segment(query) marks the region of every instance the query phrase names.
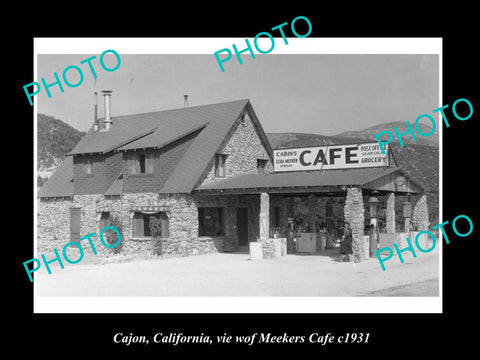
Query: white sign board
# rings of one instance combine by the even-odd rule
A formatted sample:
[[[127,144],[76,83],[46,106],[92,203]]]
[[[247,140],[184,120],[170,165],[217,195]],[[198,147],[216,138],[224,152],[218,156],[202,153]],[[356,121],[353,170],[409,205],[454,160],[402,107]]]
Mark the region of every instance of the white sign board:
[[[274,150],[274,172],[298,171],[320,170],[343,169],[377,167],[381,167],[388,166],[388,146],[385,146],[385,153],[384,155],[378,142],[367,143],[336,145],[330,145],[317,147],[282,149]]]

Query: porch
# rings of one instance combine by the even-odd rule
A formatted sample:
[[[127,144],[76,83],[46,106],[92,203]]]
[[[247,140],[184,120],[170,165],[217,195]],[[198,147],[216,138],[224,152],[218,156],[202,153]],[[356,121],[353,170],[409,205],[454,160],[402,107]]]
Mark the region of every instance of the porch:
[[[343,225],[345,221],[349,222],[352,232],[352,245],[354,261],[358,262],[373,257],[381,242],[386,239],[401,245],[400,240],[406,238],[399,232],[408,233],[413,230],[427,230],[429,223],[425,187],[400,168],[373,168],[360,169],[244,175],[205,185],[195,189],[194,194],[225,197],[226,207],[225,222],[231,226],[225,232],[225,252],[235,251],[251,242],[262,242],[263,258],[275,257],[280,239],[286,239],[288,254],[321,254],[332,249],[338,252],[338,242],[343,233]],[[403,198],[402,209],[395,206],[395,196]],[[401,227],[396,221],[399,211],[404,220]],[[244,207],[235,202],[235,198],[243,198]]]

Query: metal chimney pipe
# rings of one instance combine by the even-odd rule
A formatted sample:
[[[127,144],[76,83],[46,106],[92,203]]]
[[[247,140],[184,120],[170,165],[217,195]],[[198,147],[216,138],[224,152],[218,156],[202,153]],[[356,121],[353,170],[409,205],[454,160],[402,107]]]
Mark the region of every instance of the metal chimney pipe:
[[[188,107],[188,95],[184,95],[184,108],[187,107]]]
[[[97,99],[97,92],[94,92],[94,122],[93,126],[94,132],[98,131],[98,115],[97,108],[98,110]]]
[[[113,91],[107,90],[102,90],[102,95],[104,96],[105,104],[105,117],[104,121],[105,127],[105,131],[108,131],[112,123],[111,116],[110,99],[112,92]]]

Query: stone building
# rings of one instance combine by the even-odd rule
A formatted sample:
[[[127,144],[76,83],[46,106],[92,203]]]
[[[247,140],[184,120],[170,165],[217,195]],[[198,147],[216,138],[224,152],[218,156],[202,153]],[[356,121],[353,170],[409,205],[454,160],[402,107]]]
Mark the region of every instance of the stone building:
[[[371,196],[385,197],[387,209],[387,229],[394,232],[395,211],[393,201],[395,194],[418,194],[413,213],[415,226],[420,230],[428,226],[424,188],[401,169],[396,167],[280,173],[273,173],[273,150],[249,100],[243,100],[163,111],[110,117],[110,91],[104,92],[106,113],[105,118],[96,119],[92,127],[38,192],[39,198],[37,240],[39,253],[48,253],[61,248],[69,241],[80,241],[85,252],[93,251],[87,242],[79,239],[94,232],[98,235],[91,238],[99,254],[110,250],[101,245],[98,234],[103,227],[114,224],[122,233],[122,242],[118,249],[121,253],[139,255],[186,256],[211,252],[233,251],[251,241],[262,239],[267,250],[274,232],[282,233],[286,231],[288,218],[293,216],[300,226],[307,226],[315,231],[322,228],[333,231],[347,219],[352,226],[354,241],[354,254],[362,251],[359,239],[364,234],[366,201]],[[161,233],[159,238],[152,237],[150,226],[153,217],[159,220]]]

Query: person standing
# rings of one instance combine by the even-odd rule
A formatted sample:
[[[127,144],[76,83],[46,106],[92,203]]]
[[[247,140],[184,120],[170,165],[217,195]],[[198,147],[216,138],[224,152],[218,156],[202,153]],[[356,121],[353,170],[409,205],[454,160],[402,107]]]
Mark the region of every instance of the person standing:
[[[351,261],[351,255],[353,254],[352,243],[352,231],[348,222],[344,222],[344,232],[342,238],[341,237],[340,250],[341,256],[340,261],[347,261],[347,262]]]

